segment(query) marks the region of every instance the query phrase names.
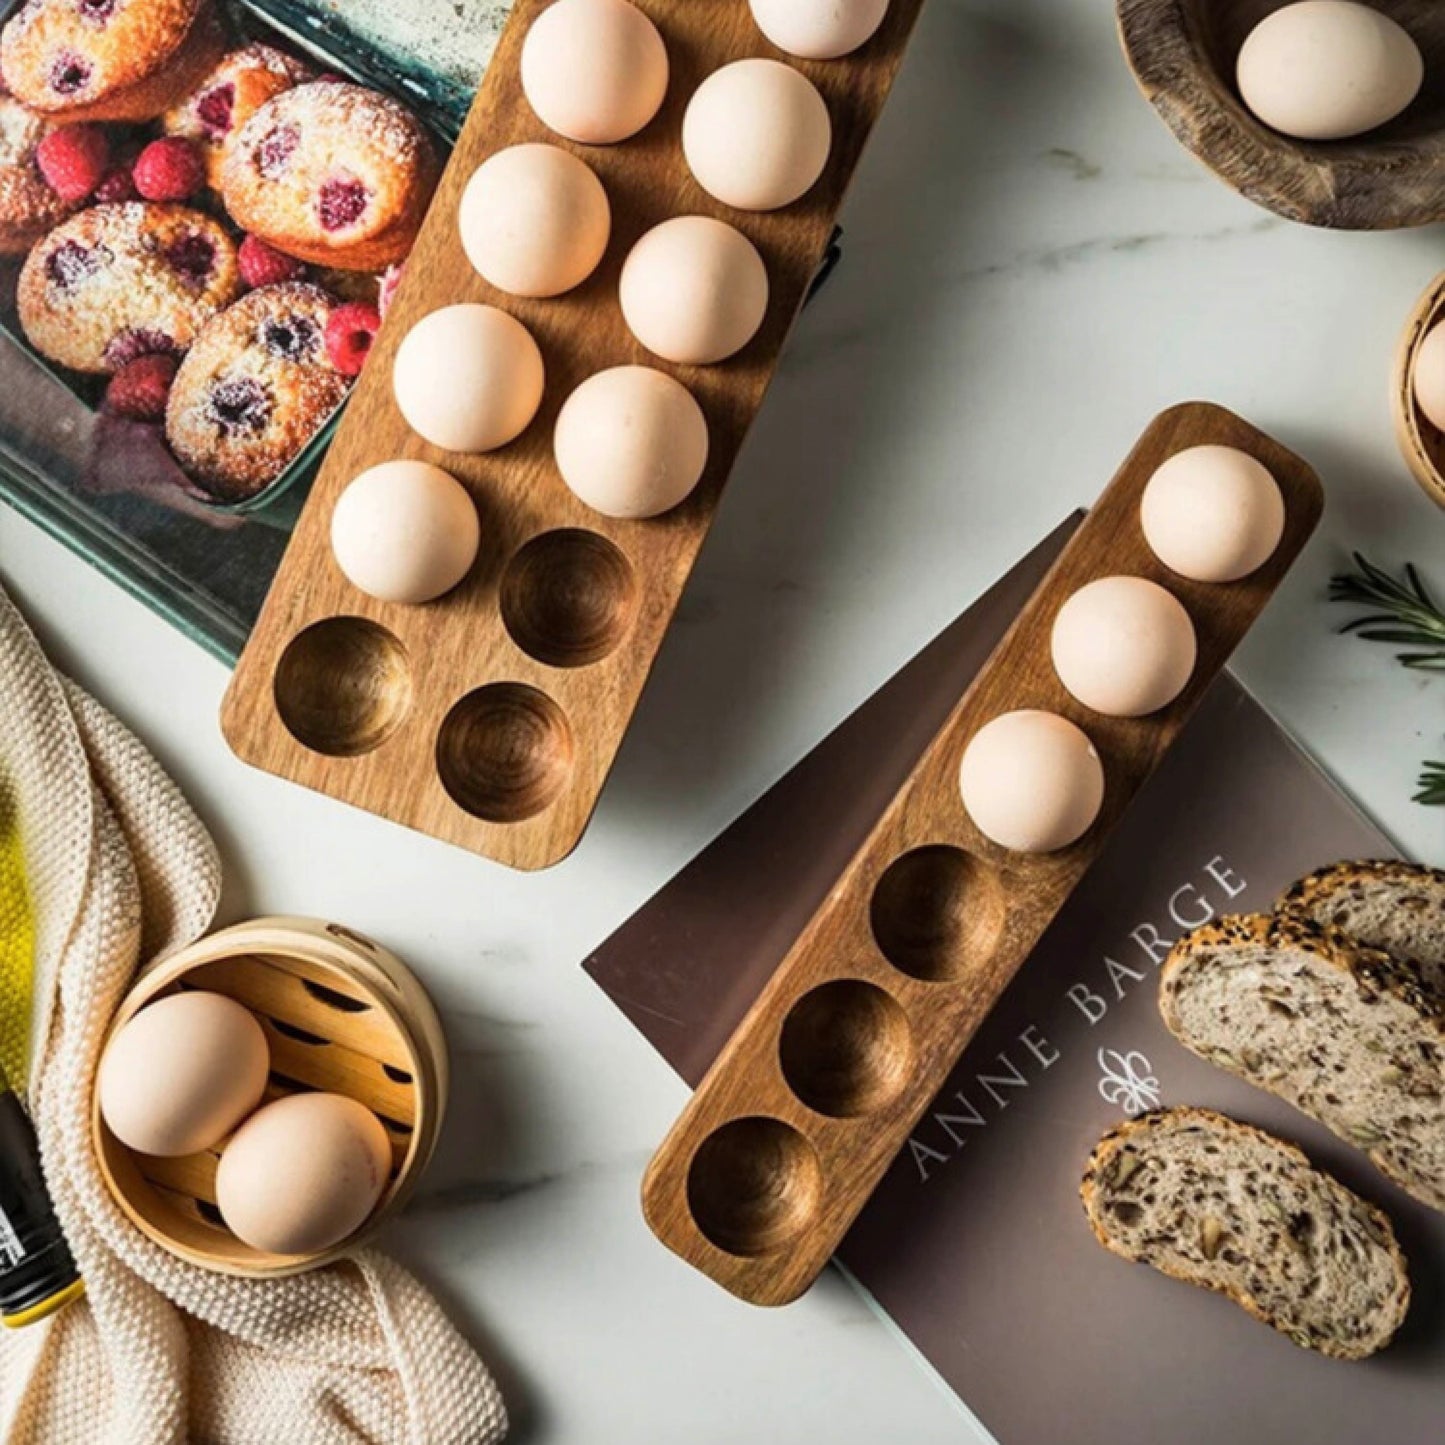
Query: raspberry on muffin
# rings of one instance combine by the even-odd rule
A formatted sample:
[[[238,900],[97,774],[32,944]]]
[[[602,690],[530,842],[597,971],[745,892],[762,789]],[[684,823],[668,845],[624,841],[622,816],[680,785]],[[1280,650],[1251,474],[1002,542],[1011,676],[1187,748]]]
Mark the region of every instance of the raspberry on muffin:
[[[346,396],[350,382],[329,363],[325,343],[326,327],[337,304],[323,289],[306,283],[290,282],[255,289],[208,323],[182,361],[168,396],[165,434],[175,457],[198,488],[217,501],[237,502],[255,495],[281,474]]]
[[[50,188],[38,168],[37,147],[53,126],[9,96],[0,96],[0,255],[18,255],[28,251],[32,244],[66,217],[75,207]]]
[[[209,185],[219,189],[222,159],[229,141],[262,104],[283,91],[306,81],[312,72],[305,62],[259,41],[228,53],[188,94],[161,117],[166,134],[185,137],[203,148]]]
[[[408,254],[440,175],[436,151],[420,120],[401,104],[375,91],[339,80],[300,85],[277,95],[257,109],[228,146],[221,167],[221,192],[228,211],[239,224],[284,252],[318,265],[354,271],[378,271]]]
[[[155,352],[180,354],[189,347],[203,325],[240,293],[241,283],[235,244],[217,220],[181,205],[128,202],[95,206],[70,218],[36,243],[22,269],[17,292],[19,318],[26,337],[39,352],[59,364],[84,373],[114,373],[139,356]]]
[[[28,0],[0,29],[0,73],[9,92],[36,112],[71,120],[145,121],[156,117],[211,69],[224,50],[224,29],[213,0]]]

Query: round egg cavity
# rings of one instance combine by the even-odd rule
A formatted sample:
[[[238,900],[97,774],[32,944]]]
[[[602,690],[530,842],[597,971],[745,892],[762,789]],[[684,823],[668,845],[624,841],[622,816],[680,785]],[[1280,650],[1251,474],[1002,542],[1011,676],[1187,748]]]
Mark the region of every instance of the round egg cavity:
[[[722,221],[702,216],[682,216],[665,221],[644,234],[628,255],[619,280],[619,299],[625,320],[635,336],[650,352],[679,364],[712,364],[737,353],[755,336],[767,309],[769,286],[766,268],[755,246],[735,228]]]
[[[1102,762],[1085,732],[1058,714],[1037,710],[1022,710],[1001,715],[980,728],[967,745],[960,764],[959,785],[964,806],[976,826],[989,840],[1010,851],[1034,854],[1057,851],[1077,841],[1096,820],[1105,793]]]
[[[617,367],[593,375],[579,385],[565,401],[558,416],[554,437],[555,460],[564,481],[578,498],[604,516],[627,519],[650,518],[671,510],[689,495],[701,477],[708,454],[708,429],[700,406],[681,382],[654,369],[636,365]]]
[[[1420,343],[1414,354],[1412,365],[1411,384],[1416,407],[1427,422],[1438,430],[1445,431],[1445,324],[1437,322]]]
[[[1363,134],[1387,123],[1410,105],[1421,88],[1425,69],[1419,47],[1406,30],[1382,11],[1348,0],[1302,0],[1271,12],[1249,33],[1239,53],[1235,74],[1245,106],[1264,124],[1285,135],[1311,141],[1332,141]]]
[[[472,175],[463,193],[458,215],[459,236],[470,263],[483,279],[508,294],[537,298],[552,297],[574,288],[593,272],[605,252],[611,229],[610,207],[604,187],[589,166],[579,158],[550,144],[530,143],[507,148],[490,157]]]
[[[97,1086],[101,1116],[116,1140],[141,1154],[164,1157],[184,1156],[212,1148],[261,1102],[270,1068],[268,1044],[260,1023],[244,1006],[221,994],[184,990],[150,1003],[120,1028],[107,1047],[100,1066]]]
[[[458,584],[470,569],[479,551],[480,529],[476,509],[464,487],[445,470],[418,460],[396,460],[375,465],[357,476],[342,493],[331,516],[331,545],[335,560],[350,582],[364,593],[384,601],[417,604],[437,598]]]
[[[805,194],[823,173],[831,146],[831,125],[825,101],[811,81],[787,65],[771,59],[752,58],[727,64],[705,79],[691,98],[683,119],[682,141],[685,158],[697,182],[714,198],[744,211],[769,211],[789,205]]]
[[[1212,444],[1188,448],[1168,458],[1151,476],[1141,499],[1140,520],[1146,541],[1159,560],[1173,572],[1195,581],[1217,583],[1236,581],[1257,570],[1276,551],[1285,530],[1285,505],[1277,483],[1260,461],[1235,448]]]
[[[857,50],[875,33],[886,15],[889,0],[749,0],[749,6],[755,23],[764,36],[781,50],[798,58],[817,60],[835,59]]]
[[[1189,682],[1197,660],[1197,645],[1193,624],[1183,605],[1162,586],[1140,577],[1118,576],[1097,579],[1072,594],[1059,610],[1051,633],[1051,652],[1055,670],[1067,690],[1082,704],[1102,714],[1118,717],[1140,717],[1157,711],[1172,702]]]
[[[277,1099],[251,1116],[224,1147],[216,1174],[216,1200],[224,1223],[243,1243],[266,1253],[289,1256],[314,1254],[338,1244],[356,1231],[376,1207],[390,1178],[393,1152],[385,1129],[377,1116],[355,1099],[332,1093],[304,1092]]]
[[[510,443],[529,425],[542,399],[545,379],[542,356],[530,333],[519,321],[496,308],[478,304],[459,304],[435,310],[415,324],[398,347],[393,368],[393,389],[398,406],[409,425],[426,440],[444,449],[466,453],[486,452]]]
[[[612,144],[634,135],[652,120],[664,100],[670,71],[666,48],[653,22],[627,0],[556,0],[533,21],[523,43],[520,66],[522,89],[535,114],[549,129],[582,144]]]

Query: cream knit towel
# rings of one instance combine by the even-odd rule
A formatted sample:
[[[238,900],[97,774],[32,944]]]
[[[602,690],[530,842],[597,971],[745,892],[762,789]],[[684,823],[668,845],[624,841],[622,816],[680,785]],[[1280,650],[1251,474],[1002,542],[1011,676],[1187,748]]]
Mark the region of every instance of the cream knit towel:
[[[179,792],[137,740],[92,700],[53,671],[21,617],[0,590],[0,781],[18,818],[37,933],[36,986],[29,1095],[54,1204],[88,1286],[88,1297],[41,1324],[6,1335],[0,1346],[0,1430],[7,1445],[154,1445],[192,1441],[245,1445],[489,1445],[506,1434],[505,1407],[485,1367],[423,1288],[395,1263],[370,1249],[327,1269],[278,1281],[247,1281],[209,1273],[170,1256],[135,1230],[112,1203],[94,1163],[88,1140],[88,1104],[106,1023],[141,963],[196,938],[211,922],[221,879],[215,847]]]

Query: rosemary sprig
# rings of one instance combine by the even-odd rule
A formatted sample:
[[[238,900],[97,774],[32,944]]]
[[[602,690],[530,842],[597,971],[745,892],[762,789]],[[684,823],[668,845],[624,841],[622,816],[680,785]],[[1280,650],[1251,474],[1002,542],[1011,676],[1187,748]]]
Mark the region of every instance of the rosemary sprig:
[[[1344,624],[1340,631],[1367,640],[1398,644],[1415,650],[1395,654],[1403,666],[1419,670],[1445,672],[1445,611],[1435,601],[1413,564],[1405,564],[1403,581],[1395,579],[1357,552],[1352,557],[1358,571],[1337,575],[1330,581],[1330,599],[1370,607],[1375,610]],[[1445,805],[1445,761],[1425,761],[1413,801],[1429,805]]]
[[[1414,796],[1413,801],[1430,805],[1445,805],[1445,762],[1428,762],[1424,764],[1419,781],[1419,790]]]
[[[1406,564],[1404,581],[1396,580],[1358,553],[1352,555],[1358,571],[1335,576],[1330,583],[1330,599],[1382,609],[1354,619],[1339,629],[1367,640],[1399,644],[1426,650],[1397,653],[1397,659],[1406,667],[1427,670],[1445,670],[1445,611],[1435,602],[1413,564]]]

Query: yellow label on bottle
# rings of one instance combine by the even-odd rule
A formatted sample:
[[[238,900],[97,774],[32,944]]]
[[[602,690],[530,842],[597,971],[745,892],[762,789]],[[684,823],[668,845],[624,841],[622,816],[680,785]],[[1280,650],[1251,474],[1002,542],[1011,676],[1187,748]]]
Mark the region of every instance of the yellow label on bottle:
[[[14,799],[5,780],[0,778],[0,1069],[18,1091],[24,1088],[32,1004],[35,941],[34,918],[25,877],[24,860]]]

